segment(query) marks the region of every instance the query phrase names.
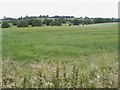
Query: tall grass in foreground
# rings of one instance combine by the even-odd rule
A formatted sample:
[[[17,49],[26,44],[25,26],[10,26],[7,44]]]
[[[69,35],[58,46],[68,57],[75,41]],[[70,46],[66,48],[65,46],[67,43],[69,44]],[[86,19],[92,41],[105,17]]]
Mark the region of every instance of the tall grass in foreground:
[[[83,67],[85,63],[81,63],[73,62],[73,64],[67,64],[60,62],[55,63],[55,62],[48,63],[46,62],[32,62],[28,64],[27,62],[27,64],[16,61],[6,60],[4,60],[3,65],[3,88],[9,88],[7,87],[14,88],[87,88],[85,87],[94,88],[113,88],[118,87],[118,69],[116,65],[117,65],[117,60],[113,64],[113,58],[116,59],[117,59],[116,54],[112,54],[114,53],[106,55],[100,56],[95,56],[92,58],[97,58],[95,59],[94,59],[91,65],[83,69],[81,66],[83,65]],[[102,60],[100,59],[97,59],[99,57],[100,58],[100,57],[104,59]],[[99,62],[102,61],[104,61],[104,63],[104,64],[101,63]],[[105,61],[104,60],[108,60],[110,61]],[[109,55],[109,59],[108,57]],[[96,61],[98,62],[95,62]]]

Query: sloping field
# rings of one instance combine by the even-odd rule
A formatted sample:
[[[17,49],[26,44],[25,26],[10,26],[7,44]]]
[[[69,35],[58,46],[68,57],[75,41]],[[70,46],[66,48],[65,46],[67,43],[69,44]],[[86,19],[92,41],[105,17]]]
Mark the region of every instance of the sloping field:
[[[7,29],[3,29],[2,32],[2,45],[3,73],[3,87],[44,87],[48,88],[48,87],[52,88],[57,87],[117,87],[118,80],[117,76],[118,62],[117,56],[118,58],[118,34],[117,23],[107,23],[105,24],[100,24],[80,26],[62,26],[54,27],[56,26],[51,27],[47,26],[48,27],[36,27],[22,28],[12,27]]]

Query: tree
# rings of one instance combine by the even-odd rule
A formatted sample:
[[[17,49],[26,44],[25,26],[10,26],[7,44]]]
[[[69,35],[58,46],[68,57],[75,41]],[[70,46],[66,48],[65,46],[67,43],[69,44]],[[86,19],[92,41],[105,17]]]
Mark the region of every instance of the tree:
[[[104,23],[106,21],[102,18],[94,18],[93,22],[96,24],[97,23]]]
[[[28,20],[28,24],[31,25],[33,24],[31,23],[35,20],[31,18]]]
[[[35,21],[34,19],[31,26],[33,27],[38,26],[42,26],[42,21],[37,19]]]
[[[73,21],[73,25],[79,25],[80,24],[80,20],[76,19],[74,20]]]
[[[7,28],[11,27],[9,23],[5,21],[3,22],[1,27],[3,28]]]
[[[17,23],[17,27],[28,27],[29,25],[27,20],[19,20]]]
[[[17,20],[12,20],[12,25],[17,25]]]
[[[63,23],[66,23],[66,20],[63,18],[60,18],[57,20]]]
[[[85,17],[82,21],[82,25],[86,24],[86,25],[94,23],[93,22],[93,20],[91,18],[87,17]]]
[[[51,22],[51,26],[62,26],[62,23],[59,21],[55,20]]]
[[[43,24],[46,24],[48,26],[51,24],[52,20],[48,19],[44,19]]]

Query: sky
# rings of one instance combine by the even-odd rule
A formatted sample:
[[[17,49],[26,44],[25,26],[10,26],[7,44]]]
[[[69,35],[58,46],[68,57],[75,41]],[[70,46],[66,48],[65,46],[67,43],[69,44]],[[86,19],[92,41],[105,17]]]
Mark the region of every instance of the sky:
[[[24,16],[22,17],[29,15],[27,16],[32,16],[47,15],[52,16],[57,15],[61,15],[61,16],[65,15],[66,16],[85,17],[85,16],[92,17],[100,17],[109,18],[113,17],[117,18],[118,16],[118,1],[120,0],[0,0],[0,18],[3,18],[5,16],[10,17],[17,18],[21,16]]]

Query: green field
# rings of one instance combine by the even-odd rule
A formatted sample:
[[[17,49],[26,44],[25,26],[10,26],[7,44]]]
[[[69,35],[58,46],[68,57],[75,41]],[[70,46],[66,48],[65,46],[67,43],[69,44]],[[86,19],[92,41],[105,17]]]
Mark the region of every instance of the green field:
[[[118,36],[117,23],[108,23],[104,24],[98,24],[79,26],[55,26],[51,27],[51,26],[36,27],[18,28],[13,26],[13,27],[7,29],[3,29],[2,32],[2,48],[3,70],[3,87],[58,87],[117,87],[117,83],[118,55],[117,56],[118,48]],[[36,79],[39,81],[34,81],[33,77],[45,77],[41,79]],[[12,81],[11,83],[9,80],[10,78]]]

